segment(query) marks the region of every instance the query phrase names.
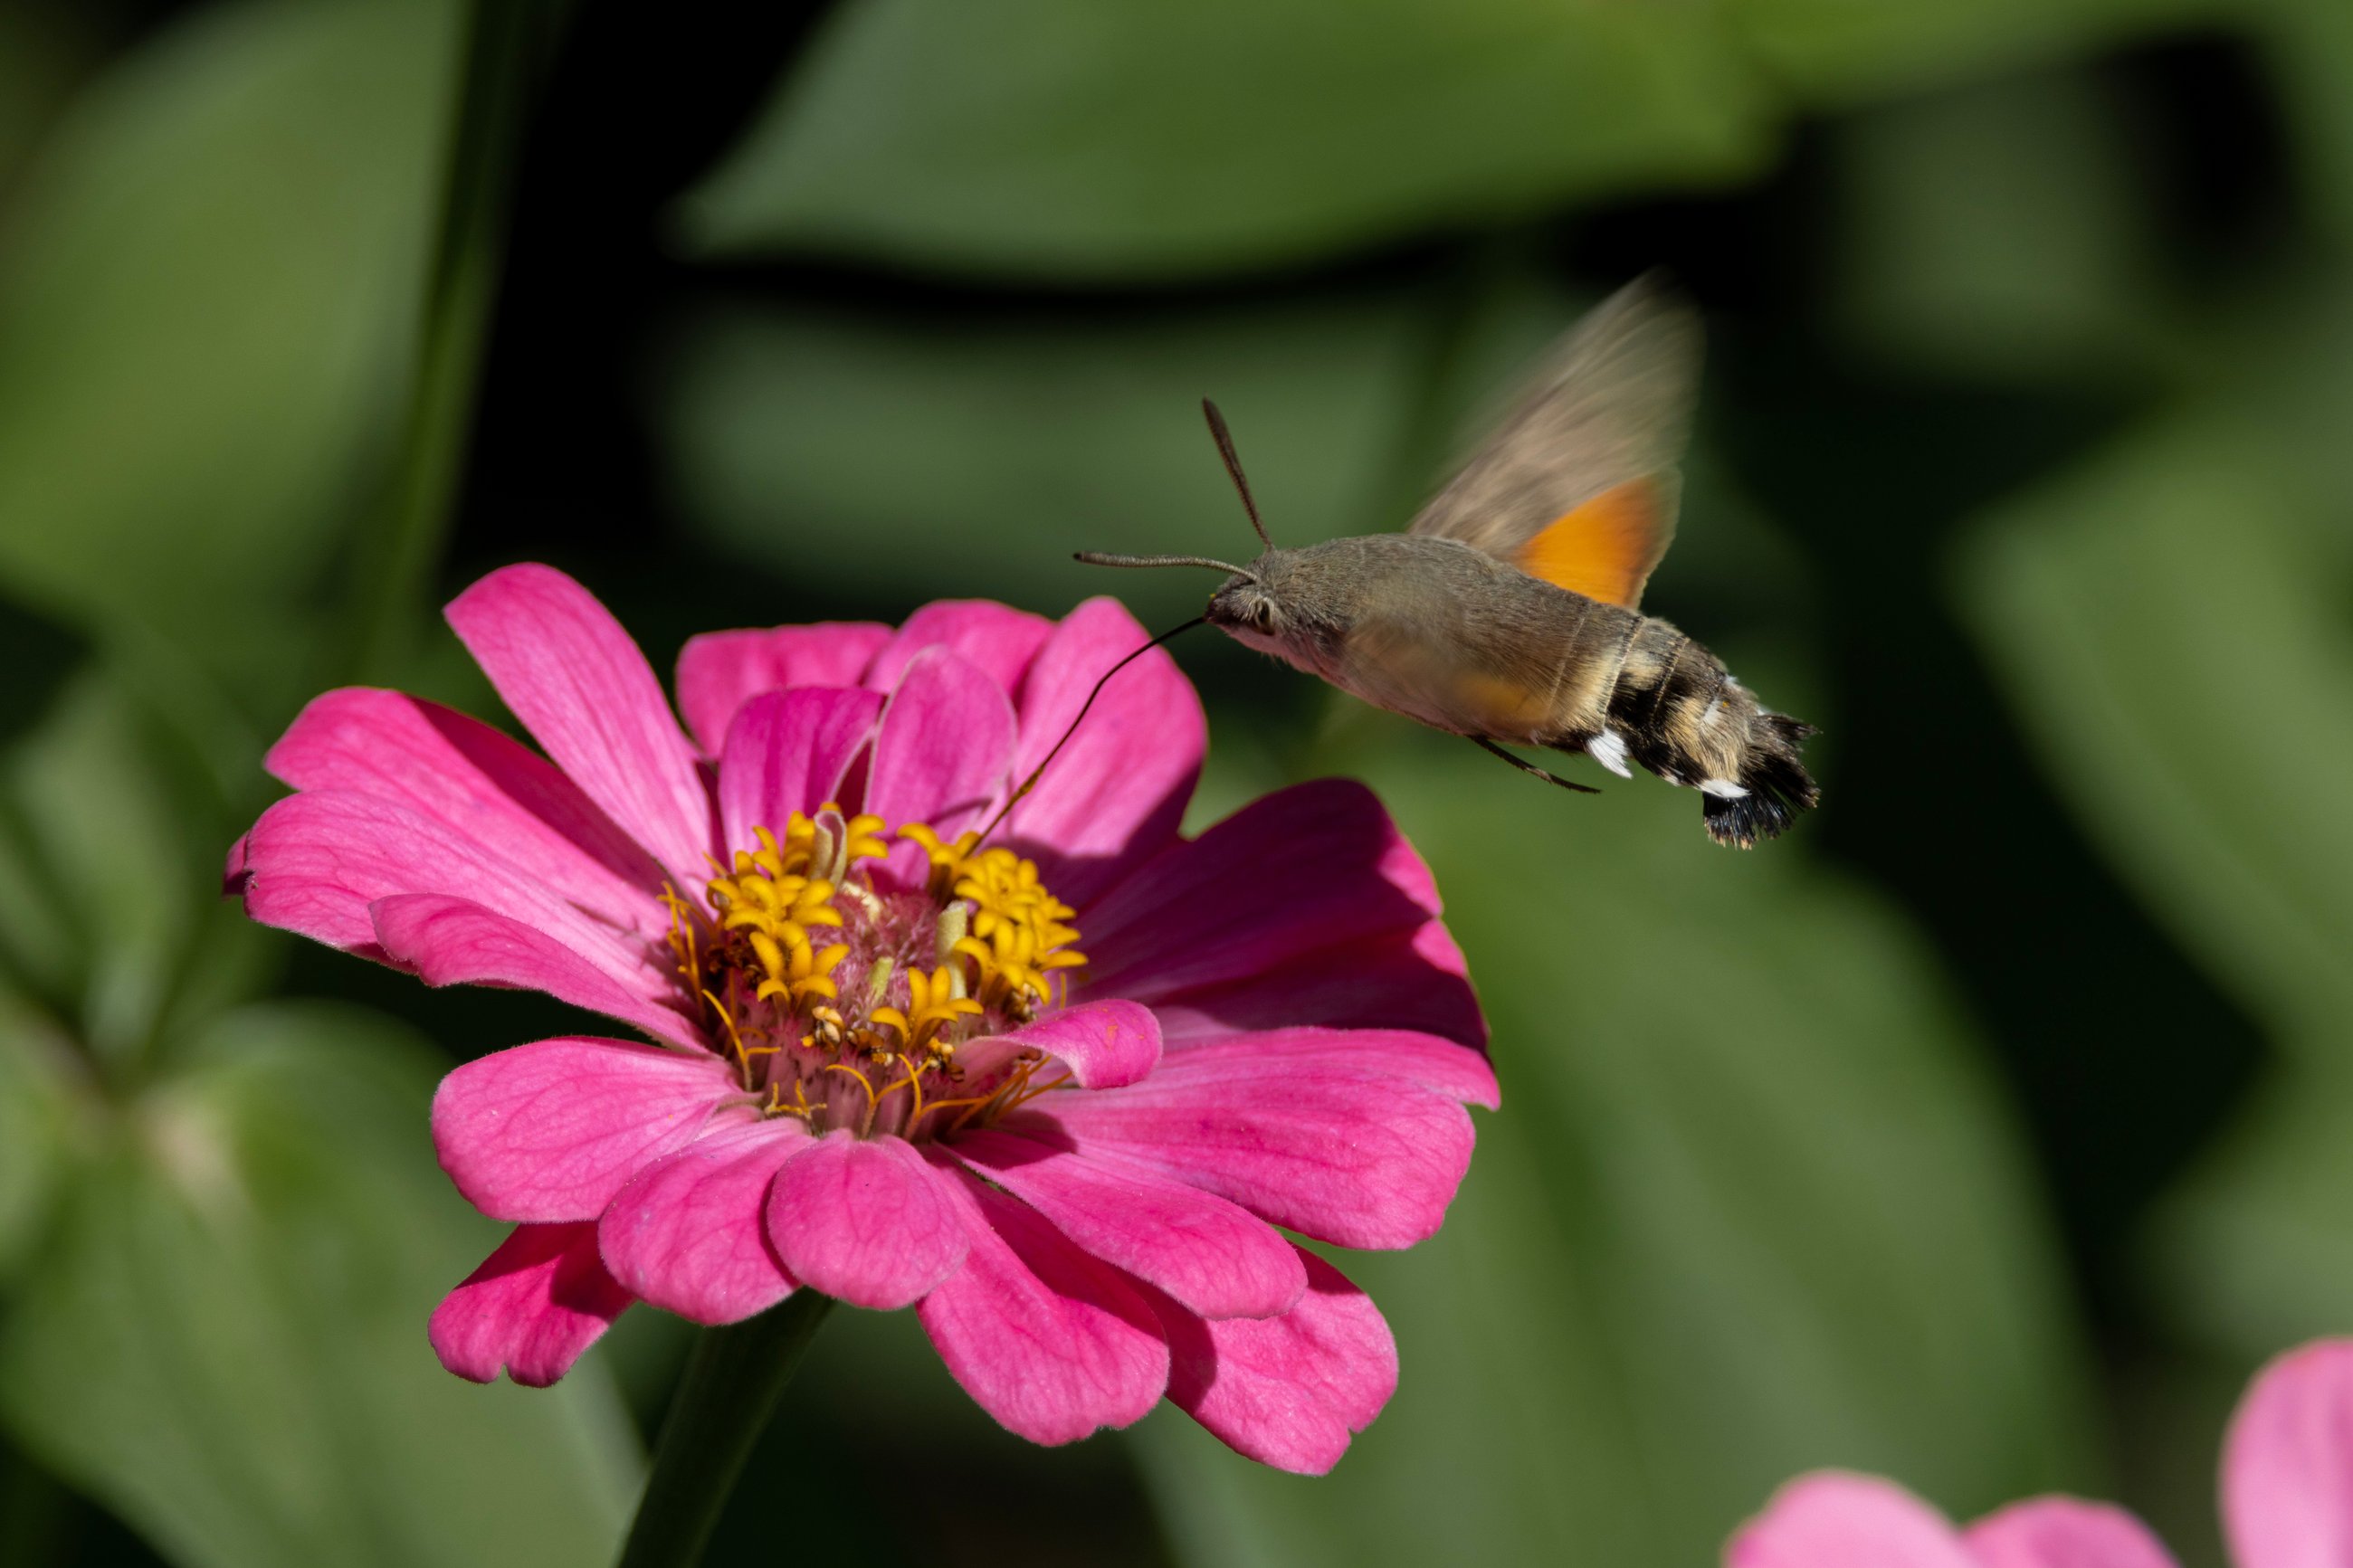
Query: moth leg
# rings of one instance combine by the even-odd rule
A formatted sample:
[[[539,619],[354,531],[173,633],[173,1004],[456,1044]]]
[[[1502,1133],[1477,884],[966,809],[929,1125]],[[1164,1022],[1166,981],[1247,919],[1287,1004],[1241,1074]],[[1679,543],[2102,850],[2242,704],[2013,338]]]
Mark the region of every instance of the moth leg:
[[[1473,735],[1466,737],[1478,746],[1519,770],[1572,792],[1590,794],[1601,793],[1599,789],[1562,778],[1546,770],[1523,760],[1485,737]]]

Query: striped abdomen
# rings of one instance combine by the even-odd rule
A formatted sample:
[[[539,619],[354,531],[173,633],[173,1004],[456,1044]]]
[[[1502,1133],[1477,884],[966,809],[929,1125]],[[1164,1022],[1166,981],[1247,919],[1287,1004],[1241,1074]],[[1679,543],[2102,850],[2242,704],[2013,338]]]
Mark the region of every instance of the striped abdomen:
[[[1581,647],[1575,656],[1586,662],[1572,700],[1554,710],[1563,728],[1545,742],[1567,751],[1583,750],[1624,777],[1629,758],[1670,783],[1703,791],[1704,826],[1717,841],[1745,847],[1784,831],[1799,813],[1818,804],[1819,792],[1799,759],[1799,745],[1813,728],[1764,709],[1712,653],[1666,621],[1597,605],[1609,622],[1616,647],[1606,653]]]

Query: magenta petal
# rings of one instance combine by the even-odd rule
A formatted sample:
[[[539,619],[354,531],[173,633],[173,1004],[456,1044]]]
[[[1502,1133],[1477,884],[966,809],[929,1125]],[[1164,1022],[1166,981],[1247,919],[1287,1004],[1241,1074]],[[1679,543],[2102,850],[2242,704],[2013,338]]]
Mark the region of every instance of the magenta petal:
[[[1078,1248],[1039,1215],[962,1172],[947,1172],[971,1245],[965,1266],[923,1299],[918,1316],[952,1375],[982,1407],[1015,1435],[1047,1446],[1075,1441],[1103,1426],[1125,1426],[1145,1415],[1166,1388],[1169,1357],[1154,1312],[1123,1275]]]
[[[638,647],[607,609],[575,581],[544,565],[522,564],[493,572],[460,594],[445,610],[448,619],[507,705],[565,773],[620,827],[656,856],[681,888],[708,874],[704,857],[712,850],[712,813],[693,750],[677,727],[654,673]]]
[[[735,630],[699,635],[690,639],[679,655],[676,675],[679,709],[704,752],[717,757],[738,710],[754,695],[799,686],[855,687],[875,652],[892,637],[891,628],[877,623],[818,623],[756,630]]]
[[[522,1225],[438,1307],[427,1330],[435,1352],[448,1371],[477,1383],[490,1383],[505,1369],[518,1384],[540,1387],[554,1384],[631,1303],[631,1297],[607,1274],[599,1259],[593,1224]]]
[[[462,1194],[491,1218],[541,1222],[594,1220],[639,1168],[692,1139],[720,1101],[734,1091],[733,1080],[717,1058],[593,1037],[561,1037],[512,1047],[460,1066],[444,1078],[432,1103],[432,1129],[440,1163]]]
[[[698,1026],[659,997],[626,986],[609,973],[552,938],[470,900],[436,894],[409,894],[379,899],[369,907],[379,945],[390,962],[412,970],[430,986],[471,984],[539,991],[574,1005],[602,1013],[683,1047],[699,1048],[702,1042]]]
[[[2122,1508],[2052,1496],[2010,1506],[1969,1527],[1964,1537],[1969,1554],[1980,1568],[2176,1568],[2174,1558],[2139,1521]]]
[[[762,1121],[745,1112],[742,1121],[717,1127],[640,1171],[609,1205],[598,1226],[599,1245],[607,1268],[628,1289],[653,1305],[705,1324],[730,1323],[754,1316],[782,1300],[794,1289],[767,1242],[764,1213],[771,1183],[780,1166],[810,1142],[803,1124],[788,1117]]]
[[[1161,1058],[1160,1031],[1152,1011],[1137,1004],[1112,999],[1069,1007],[1001,1035],[976,1039],[959,1048],[957,1060],[968,1077],[987,1074],[1021,1050],[1038,1050],[1063,1064],[1077,1085],[1086,1089],[1112,1088],[1136,1082],[1151,1075]]]
[[[978,827],[1006,790],[1014,739],[1014,716],[1003,689],[980,668],[945,648],[924,649],[909,664],[882,716],[875,741],[863,807],[896,827],[909,822],[928,822],[944,840],[967,827]],[[924,862],[912,846],[902,846],[892,863],[903,880],[919,880]]]
[[[1037,786],[1010,814],[1005,832],[1039,864],[1044,881],[1064,900],[1082,907],[1137,864],[1174,841],[1206,748],[1206,721],[1195,689],[1166,652],[1156,648],[1113,677]],[[1037,655],[1020,689],[1015,776],[1025,779],[1047,756],[1079,713],[1098,680],[1149,637],[1116,599],[1096,598],[1082,604],[1060,624]]]
[[[1432,918],[1412,930],[1399,930],[1307,953],[1269,971],[1216,986],[1191,989],[1153,1001],[1166,1048],[1172,1051],[1220,1036],[1305,1024],[1346,1029],[1377,1027],[1419,1031],[1483,1049],[1489,1034],[1460,954],[1444,925]]]
[[[667,984],[649,955],[660,932],[623,932],[544,886],[492,850],[394,801],[340,790],[319,790],[283,798],[266,810],[247,837],[246,911],[252,919],[372,957],[382,957],[371,909],[381,899],[407,894],[440,894],[466,900],[546,934],[610,975],[623,989],[644,995]]]
[[[667,921],[659,896],[662,875],[654,861],[554,766],[506,735],[466,714],[395,691],[346,688],[311,700],[267,756],[271,773],[299,791],[343,791],[391,802],[444,827],[459,840],[481,847],[539,885],[616,926],[660,931]]]
[[[1278,969],[1303,955],[1390,932],[1419,931],[1440,909],[1426,868],[1368,790],[1350,781],[1326,780],[1293,786],[1246,806],[1190,842],[1178,844],[1142,867],[1082,914],[1090,986],[1151,1003]]]
[[[1818,1472],[1789,1482],[1774,1498],[1764,1513],[1743,1527],[1726,1548],[1725,1568],[1979,1568],[1947,1520],[1905,1489],[1879,1478],[1836,1472]]]
[[[1379,1414],[1398,1384],[1398,1357],[1394,1340],[1385,1320],[1365,1293],[1322,1258],[1302,1251],[1307,1288],[1296,1304],[1279,1317],[1205,1321],[1166,1298],[1154,1300],[1170,1347],[1169,1399],[1238,1453],[1294,1473],[1324,1475],[1336,1464],[1354,1436]]]
[[[1345,1247],[1386,1249],[1409,1246],[1435,1233],[1469,1163],[1474,1134],[1461,1105],[1405,1080],[1339,1068],[1303,1078],[1279,1064],[1187,1072],[1186,1058],[1176,1058],[1144,1083],[1123,1089],[1050,1097],[1005,1121],[1004,1129],[1087,1157],[1142,1167],[1229,1199],[1272,1223]]]
[[[1005,694],[1015,694],[1038,651],[1054,631],[1054,622],[992,601],[935,601],[918,609],[874,656],[862,683],[879,691],[892,689],[921,653],[934,647],[946,648],[978,668]]]
[[[879,694],[853,688],[808,688],[756,695],[741,707],[728,735],[719,771],[719,805],[726,850],[756,848],[754,827],[765,826],[780,838],[794,810],[813,816],[820,805],[836,799],[850,762],[873,735],[883,700]]]
[[[1179,1182],[1133,1168],[1109,1167],[999,1131],[959,1134],[951,1151],[1033,1208],[1083,1250],[1164,1290],[1190,1312],[1209,1318],[1263,1318],[1289,1310],[1308,1284],[1298,1253],[1278,1232],[1238,1205]]]
[[[768,1234],[785,1268],[800,1282],[852,1305],[891,1310],[919,1300],[963,1263],[966,1244],[945,1177],[902,1139],[887,1136],[864,1140],[840,1129],[800,1147],[776,1175],[765,1210]]]
[[[2222,1470],[2224,1527],[2239,1568],[2328,1568],[2353,1562],[2353,1338],[2317,1341],[2275,1359],[2256,1376],[2234,1415],[2225,1445]]]
[[[1493,1110],[1499,1106],[1499,1090],[1492,1067],[1483,1053],[1438,1037],[1401,1030],[1298,1028],[1229,1037],[1211,1044],[1189,1047],[1167,1061],[1175,1082],[1190,1082],[1195,1075],[1212,1076],[1233,1070],[1257,1070],[1276,1067],[1311,1079],[1335,1068],[1392,1075],[1456,1100]]]

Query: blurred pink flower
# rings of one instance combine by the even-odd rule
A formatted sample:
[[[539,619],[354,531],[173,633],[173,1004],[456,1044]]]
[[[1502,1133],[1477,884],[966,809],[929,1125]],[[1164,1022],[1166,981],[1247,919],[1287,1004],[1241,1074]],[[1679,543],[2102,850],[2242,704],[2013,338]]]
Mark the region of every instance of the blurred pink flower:
[[[2174,1558],[2134,1516],[2113,1506],[2053,1496],[2014,1504],[1961,1531],[1907,1490],[1875,1477],[1820,1471],[1792,1481],[1727,1545],[1726,1568],[2173,1568]],[[2236,1568],[2341,1568],[2353,1563],[2353,1338],[2319,1341],[2276,1359],[2257,1375],[2238,1408],[2226,1442],[2221,1479],[2223,1521]]]
[[[1274,1227],[1349,1247],[1404,1247],[1436,1231],[1471,1157],[1469,1104],[1496,1104],[1482,1021],[1426,867],[1361,786],[1321,781],[1267,796],[1189,841],[1176,830],[1204,751],[1204,719],[1188,682],[1158,649],[1121,674],[990,847],[976,833],[1063,732],[1098,677],[1145,638],[1115,602],[1089,601],[1059,624],[989,603],[935,603],[899,627],[840,623],[698,637],[679,659],[682,733],[638,647],[586,589],[548,567],[495,572],[448,606],[452,626],[546,758],[464,714],[387,690],[341,689],[314,700],[269,754],[269,769],[299,793],[271,805],[231,855],[229,877],[251,917],[414,972],[429,983],[528,987],[627,1022],[658,1043],[557,1037],[496,1053],[450,1073],[433,1109],[441,1163],[471,1203],[519,1228],[434,1314],[431,1338],[446,1366],[471,1379],[554,1382],[634,1299],[714,1325],[755,1315],[803,1286],[870,1309],[913,1305],[953,1375],[1008,1429],[1048,1444],[1134,1421],[1165,1394],[1240,1452],[1288,1469],[1326,1470],[1393,1391],[1397,1354],[1385,1321],[1358,1289]]]

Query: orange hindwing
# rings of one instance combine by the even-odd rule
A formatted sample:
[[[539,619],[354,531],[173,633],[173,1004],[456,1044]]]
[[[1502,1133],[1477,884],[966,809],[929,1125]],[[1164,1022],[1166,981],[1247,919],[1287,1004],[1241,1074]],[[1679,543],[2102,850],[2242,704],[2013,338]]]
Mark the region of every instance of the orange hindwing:
[[[1671,479],[1651,476],[1622,482],[1572,508],[1531,538],[1517,554],[1516,564],[1528,574],[1587,597],[1631,609],[1638,608],[1644,584],[1672,540],[1676,507]]]

